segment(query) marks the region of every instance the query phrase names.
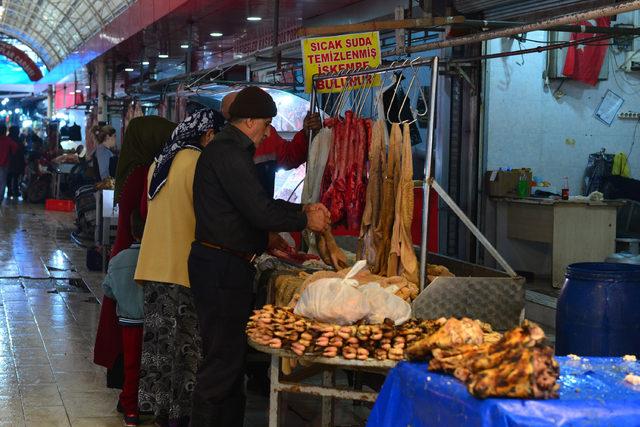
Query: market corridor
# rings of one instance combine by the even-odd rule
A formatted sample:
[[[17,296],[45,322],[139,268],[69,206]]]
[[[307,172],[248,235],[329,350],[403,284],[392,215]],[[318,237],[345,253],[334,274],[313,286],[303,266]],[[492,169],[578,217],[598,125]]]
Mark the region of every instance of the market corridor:
[[[73,215],[47,212],[40,206],[5,202],[0,211],[0,288],[2,315],[0,322],[0,426],[120,426],[122,421],[114,408],[118,393],[105,387],[105,370],[92,363],[93,342],[100,308],[97,297],[101,296],[100,282],[101,274],[89,272],[84,268],[85,251],[71,241],[70,235],[73,225]]]

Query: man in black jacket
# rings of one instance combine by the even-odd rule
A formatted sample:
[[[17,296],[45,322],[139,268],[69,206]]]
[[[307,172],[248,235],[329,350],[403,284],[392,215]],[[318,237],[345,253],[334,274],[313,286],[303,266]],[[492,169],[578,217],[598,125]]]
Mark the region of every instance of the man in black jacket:
[[[189,276],[197,312],[203,348],[203,359],[197,375],[197,382],[193,396],[191,427],[228,426],[242,426],[244,418],[244,361],[247,346],[244,330],[252,309],[254,268],[253,259],[269,248],[281,246],[282,240],[275,232],[309,230],[322,231],[328,226],[330,214],[321,204],[303,206],[272,198],[260,183],[253,160],[256,148],[269,135],[271,119],[277,114],[277,108],[270,95],[256,87],[247,87],[240,92],[232,106],[230,123],[215,137],[214,142],[204,149],[197,163],[194,182],[194,208],[196,219],[195,240],[189,258]]]

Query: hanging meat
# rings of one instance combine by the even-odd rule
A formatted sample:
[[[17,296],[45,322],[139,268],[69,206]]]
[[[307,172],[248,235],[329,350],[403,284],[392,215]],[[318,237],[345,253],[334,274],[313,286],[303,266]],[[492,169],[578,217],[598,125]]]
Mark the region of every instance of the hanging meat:
[[[320,199],[320,193],[322,181],[329,154],[331,150],[333,135],[333,129],[324,126],[313,139],[309,148],[308,159],[302,194],[302,204],[317,203]]]
[[[413,283],[418,283],[418,263],[412,241],[411,230],[414,204],[413,181],[413,164],[411,146],[410,125],[405,122],[403,130],[401,161],[399,166],[399,182],[397,188],[395,204],[395,214],[387,272],[388,276],[400,275]]]
[[[362,219],[358,255],[358,259],[365,259],[369,265],[374,265],[376,258],[375,245],[376,245],[374,229],[379,220],[382,185],[382,175],[386,157],[384,139],[385,126],[383,120],[379,120],[372,124],[372,133],[369,152],[369,175],[365,199],[365,207]]]
[[[337,244],[334,237],[329,228],[326,229],[326,230],[316,235],[316,239],[318,247],[318,253],[325,264],[332,266],[338,271],[347,267],[347,259],[345,254]]]
[[[330,210],[332,223],[336,225],[343,224],[350,232],[358,232],[363,211],[366,185],[366,161],[371,133],[371,125],[370,120],[356,117],[352,111],[346,111],[344,121],[337,118],[325,122],[326,125],[333,127],[333,141],[324,172],[321,187],[321,202]]]
[[[302,204],[316,203],[320,201],[320,195],[323,177],[329,155],[331,150],[333,138],[333,129],[325,125],[313,139],[309,148],[309,152],[302,194]],[[318,246],[318,240],[316,234],[305,230],[303,235],[311,253],[319,253]]]
[[[388,258],[391,246],[391,241],[395,211],[395,199],[399,180],[400,142],[402,138],[402,133],[398,124],[394,123],[391,129],[391,132],[386,167],[384,173],[381,198],[379,219],[375,229],[375,245],[376,261],[372,269],[373,274],[386,274],[387,270]]]

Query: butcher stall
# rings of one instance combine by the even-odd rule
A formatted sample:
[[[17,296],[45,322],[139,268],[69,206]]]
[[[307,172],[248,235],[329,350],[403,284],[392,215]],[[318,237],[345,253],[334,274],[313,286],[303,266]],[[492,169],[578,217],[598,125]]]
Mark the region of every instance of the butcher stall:
[[[294,393],[322,398],[321,426],[334,424],[334,398],[375,403],[368,425],[481,425],[490,417],[507,425],[531,425],[539,414],[575,414],[575,419],[610,415],[624,425],[629,414],[638,415],[636,394],[640,378],[634,356],[615,360],[556,358],[541,327],[524,319],[524,282],[433,177],[434,118],[438,78],[438,57],[398,61],[390,64],[370,63],[321,74],[305,72],[305,84],[311,91],[311,111],[322,110],[324,126],[311,140],[301,196],[303,204],[322,203],[330,212],[332,227],[320,233],[303,233],[301,247],[271,252],[258,259],[256,282],[259,304],[245,328],[250,346],[271,358],[269,426],[275,427],[281,422],[281,393]],[[502,269],[494,270],[429,253],[430,205],[434,195],[453,212]],[[427,123],[424,170],[417,182],[414,167],[414,124],[421,116]],[[374,33],[340,36],[365,46],[377,37]],[[348,387],[335,385],[338,371],[351,372]],[[616,398],[631,398],[626,413],[614,402]],[[519,422],[524,410],[534,413],[524,423]],[[581,395],[582,390],[597,389],[599,394]],[[421,206],[416,206],[416,187],[421,193]],[[330,93],[320,106],[318,95]],[[615,370],[605,373],[608,362]]]

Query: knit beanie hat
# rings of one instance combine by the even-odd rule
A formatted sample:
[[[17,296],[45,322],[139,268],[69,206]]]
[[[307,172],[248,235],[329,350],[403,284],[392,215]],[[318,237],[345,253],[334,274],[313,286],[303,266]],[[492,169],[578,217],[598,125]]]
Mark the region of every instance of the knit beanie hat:
[[[230,105],[229,113],[232,118],[271,118],[277,116],[277,107],[271,96],[264,90],[256,86],[248,86],[240,91],[237,95],[235,101]]]

